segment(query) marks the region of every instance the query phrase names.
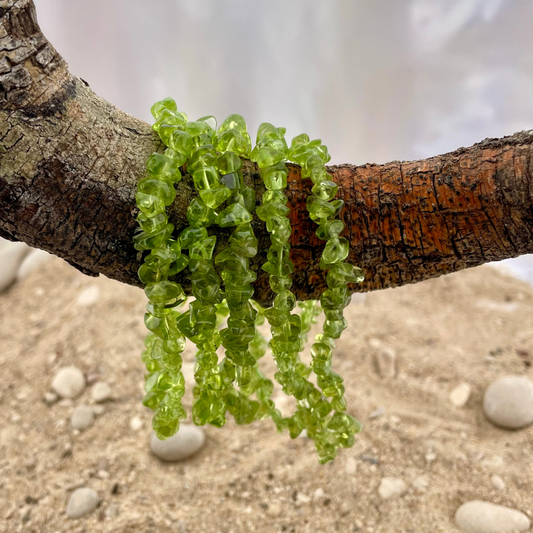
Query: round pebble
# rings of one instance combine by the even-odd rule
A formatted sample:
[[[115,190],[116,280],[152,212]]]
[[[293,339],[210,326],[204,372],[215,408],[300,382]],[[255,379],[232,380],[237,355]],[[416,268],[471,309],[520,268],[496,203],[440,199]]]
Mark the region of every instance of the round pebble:
[[[205,442],[205,435],[203,430],[194,425],[181,425],[177,434],[165,440],[159,440],[156,435],[152,432],[151,443],[151,451],[159,458],[165,461],[178,461],[188,458],[201,449]]]
[[[455,521],[458,527],[465,533],[497,533],[520,532],[529,530],[531,524],[527,516],[522,512],[509,508],[487,502],[474,500],[463,504],[457,511],[455,515]]]
[[[498,490],[504,490],[505,488],[505,483],[503,479],[498,475],[494,474],[491,478],[491,483],[494,488]]]
[[[462,383],[454,388],[451,392],[449,396],[449,400],[454,406],[459,408],[464,407],[467,403],[470,397],[471,393],[471,388],[467,383]]]
[[[71,518],[79,518],[92,512],[97,508],[99,501],[98,495],[93,489],[87,488],[79,488],[72,493],[69,499],[66,510],[67,515]]]
[[[77,430],[82,431],[88,428],[93,424],[94,420],[94,413],[93,409],[89,406],[82,404],[81,403],[74,411],[71,418],[71,424],[72,428]]]
[[[509,375],[501,378],[497,380],[488,387],[485,393],[483,401],[483,408],[486,418],[495,425],[505,429],[519,429],[533,423],[533,382],[524,376]]]
[[[142,419],[138,416],[134,416],[130,421],[130,428],[134,431],[138,431],[142,428],[143,424],[143,423]]]
[[[385,477],[381,480],[378,491],[381,498],[385,500],[397,495],[401,495],[405,493],[407,489],[406,485],[403,480],[393,477]]]
[[[91,391],[91,395],[94,401],[98,403],[103,402],[107,400],[112,396],[112,392],[111,388],[109,384],[105,382],[98,382],[92,387]]]
[[[61,398],[74,398],[80,395],[83,391],[85,387],[85,378],[81,370],[75,367],[65,367],[57,373],[52,382],[52,388]]]

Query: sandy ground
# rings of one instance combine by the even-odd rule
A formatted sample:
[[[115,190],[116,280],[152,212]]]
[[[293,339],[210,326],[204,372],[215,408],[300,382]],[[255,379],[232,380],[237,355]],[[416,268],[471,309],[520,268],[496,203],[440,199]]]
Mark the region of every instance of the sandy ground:
[[[467,500],[481,499],[519,509],[533,518],[533,428],[512,432],[496,429],[483,418],[481,407],[483,390],[497,377],[511,373],[533,376],[529,354],[533,354],[533,288],[487,266],[407,287],[370,294],[363,305],[351,305],[347,314],[350,326],[338,346],[333,365],[345,378],[350,412],[365,424],[354,448],[342,451],[335,463],[319,466],[310,440],[277,434],[271,422],[265,420],[243,428],[229,422],[222,430],[206,427],[207,443],[199,453],[183,463],[163,464],[148,452],[150,412],[141,405],[144,368],[139,358],[144,332],[142,317],[145,300],[143,291],[103,278],[89,279],[56,258],[0,297],[0,531],[57,532],[319,532],[456,532],[452,519],[457,507]],[[75,364],[91,379],[111,382],[114,396],[92,428],[80,434],[72,431],[69,419],[76,404],[90,402],[90,385],[79,399],[48,406],[42,401],[58,368]],[[99,508],[86,519],[69,520],[64,512],[70,492],[83,484],[96,490],[102,500]],[[374,367],[375,339],[397,350],[399,374],[393,379],[380,379]],[[382,501],[377,490],[383,475],[402,478],[409,487],[405,495]],[[465,408],[453,407],[447,398],[451,390],[462,381],[470,384],[474,392]],[[100,299],[90,307],[77,306],[78,295],[92,285],[100,289]],[[145,425],[138,433],[129,428],[130,419],[138,414]],[[493,473],[502,476],[507,488],[495,490],[490,480]],[[106,518],[105,511],[112,501],[120,507],[118,518]],[[385,408],[385,415],[369,420],[369,414],[379,407]],[[428,481],[425,490],[412,485],[422,475]],[[271,362],[265,368],[272,374]]]

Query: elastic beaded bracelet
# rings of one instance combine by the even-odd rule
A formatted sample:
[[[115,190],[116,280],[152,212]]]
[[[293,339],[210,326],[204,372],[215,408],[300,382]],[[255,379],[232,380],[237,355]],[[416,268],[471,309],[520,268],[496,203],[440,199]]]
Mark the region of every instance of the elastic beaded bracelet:
[[[215,257],[215,262],[223,267],[221,274],[224,284],[225,296],[229,312],[227,327],[220,331],[221,342],[225,349],[226,360],[224,364],[224,369],[240,388],[240,392],[233,389],[227,397],[228,410],[234,417],[237,423],[249,423],[254,420],[259,408],[259,403],[248,398],[253,391],[256,361],[248,348],[256,333],[255,324],[257,312],[250,302],[254,290],[252,284],[256,278],[256,273],[249,268],[249,259],[257,254],[257,242],[251,226],[252,213],[255,208],[255,190],[243,184],[241,156],[248,156],[251,148],[250,140],[243,117],[234,114],[225,119],[218,131],[217,149],[222,152],[217,161],[218,168],[222,175],[221,182],[230,188],[232,192],[228,200],[229,205],[219,214],[218,223],[221,227],[234,227],[228,247]]]
[[[361,283],[364,278],[362,270],[348,263],[342,263],[349,253],[349,242],[344,238],[339,236],[344,227],[343,222],[334,218],[340,213],[345,203],[341,200],[333,200],[339,187],[330,180],[325,165],[330,159],[327,149],[320,140],[310,141],[307,135],[303,134],[293,139],[289,153],[290,160],[302,166],[302,177],[310,177],[314,184],[311,195],[307,198],[306,206],[311,218],[319,225],[316,233],[318,238],[327,242],[321,256],[320,267],[329,271],[326,278],[328,288],[322,295],[320,300],[326,316],[322,333],[317,335],[311,349],[313,360],[311,366],[317,377],[317,382],[324,395],[332,398],[331,406],[335,411],[327,427],[335,433],[338,446],[347,447],[353,444],[353,435],[361,429],[359,423],[346,413],[346,402],[344,398],[344,389],[342,377],[330,370],[332,350],[347,325],[343,315],[343,310],[351,300],[346,283]],[[326,447],[325,454],[333,453],[332,449]]]
[[[180,400],[185,392],[185,381],[181,372],[182,362],[181,354],[185,347],[185,339],[175,325],[180,313],[174,309],[186,301],[182,286],[167,279],[184,269],[188,263],[187,257],[182,255],[179,243],[171,238],[174,226],[168,223],[165,207],[172,204],[176,194],[174,186],[181,178],[179,168],[181,161],[174,152],[166,150],[165,154],[152,153],[147,163],[148,177],[139,182],[136,202],[140,212],[137,218],[140,228],[134,239],[134,247],[139,251],[152,250],[139,269],[139,279],[146,284],[145,290],[148,300],[145,324],[150,333],[146,339],[142,359],[149,373],[146,378],[143,404],[155,410],[152,425],[159,438],[169,437],[178,430],[180,421],[187,417]],[[151,111],[156,119],[163,112],[176,110],[171,100]]]
[[[196,354],[194,402],[192,410],[193,422],[198,425],[211,424],[220,428],[225,424],[226,403],[224,399],[225,390],[220,372],[216,351],[220,344],[216,316],[217,310],[216,305],[222,301],[221,281],[215,270],[212,259],[217,237],[208,235],[207,228],[217,220],[217,213],[213,210],[229,196],[229,190],[220,184],[218,172],[214,166],[216,155],[212,142],[216,131],[209,123],[216,124],[213,117],[205,117],[197,121],[187,123],[184,132],[172,134],[174,138],[179,137],[181,145],[193,147],[189,154],[187,165],[187,172],[192,175],[195,188],[199,195],[190,204],[186,215],[190,226],[179,235],[183,248],[189,249],[189,268],[192,286],[191,290],[196,300],[190,303],[188,313],[183,314],[178,322],[178,326],[185,336],[194,342],[198,349]]]
[[[292,262],[289,258],[291,229],[290,222],[287,216],[290,212],[284,190],[287,185],[287,171],[284,161],[287,155],[288,149],[284,139],[285,129],[275,127],[267,122],[259,127],[256,146],[252,154],[252,159],[257,163],[267,190],[263,197],[263,204],[257,211],[258,217],[265,221],[271,236],[272,243],[267,257],[268,261],[262,268],[270,274],[269,278],[272,290],[277,294],[273,307],[264,312],[270,324],[273,337],[269,344],[273,353],[278,370],[274,377],[282,386],[284,392],[297,400],[297,412],[291,417],[275,420],[278,429],[288,429],[291,438],[295,438],[305,429],[309,438],[314,440],[320,455],[325,432],[326,417],[331,410],[328,402],[323,399],[321,394],[307,378],[312,370],[299,360],[299,353],[304,347],[307,332],[316,313],[316,307],[312,303],[303,308],[302,316],[291,313],[296,304],[295,295],[289,290],[292,283],[290,276],[294,268]]]

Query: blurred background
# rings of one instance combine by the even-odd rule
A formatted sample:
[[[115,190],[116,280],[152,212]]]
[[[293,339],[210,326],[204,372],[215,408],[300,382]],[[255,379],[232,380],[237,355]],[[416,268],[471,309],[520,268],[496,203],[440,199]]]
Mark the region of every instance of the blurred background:
[[[370,293],[347,308],[349,326],[338,345],[334,366],[344,376],[350,410],[366,426],[355,446],[326,468],[318,465],[309,439],[280,436],[266,421],[248,427],[194,428],[199,439],[185,462],[160,462],[165,454],[149,446],[151,413],[141,405],[144,369],[139,359],[144,334],[142,290],[103,278],[90,278],[45,253],[0,240],[0,292],[16,278],[22,281],[0,295],[0,407],[0,489],[0,531],[74,531],[66,503],[80,486],[97,491],[87,511],[91,531],[157,531],[237,533],[247,531],[387,533],[401,531],[454,531],[453,513],[467,500],[483,500],[511,507],[533,516],[533,443],[531,430],[505,431],[488,422],[481,405],[488,386],[506,374],[533,376],[533,255],[497,263],[529,284],[485,266],[400,288]],[[96,93],[130,114],[151,123],[150,105],[171,95],[192,120],[213,113],[220,122],[231,112],[244,115],[252,135],[263,120],[287,128],[288,139],[302,132],[323,140],[332,155],[332,163],[360,164],[424,158],[533,127],[533,1],[527,0],[128,0],[34,0],[42,31],[69,64],[71,72],[87,81]],[[530,379],[509,413],[520,410],[524,428],[533,422],[533,383]],[[77,366],[78,393],[64,396],[56,382],[66,367]],[[187,385],[193,384],[194,353],[183,355]],[[497,400],[505,406],[508,395],[505,390]],[[276,402],[285,400],[276,388]],[[274,363],[265,361],[272,376]],[[185,399],[190,412],[190,389]]]

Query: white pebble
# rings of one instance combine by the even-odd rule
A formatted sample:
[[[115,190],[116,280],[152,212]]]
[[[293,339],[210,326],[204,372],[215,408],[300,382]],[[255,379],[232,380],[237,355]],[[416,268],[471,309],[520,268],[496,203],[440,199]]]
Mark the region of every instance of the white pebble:
[[[19,267],[22,262],[24,257],[28,254],[31,249],[25,243],[19,242],[10,242],[0,237],[0,293],[6,289],[15,281]]]
[[[80,395],[83,391],[85,387],[85,378],[81,370],[75,367],[65,367],[57,373],[52,382],[52,387],[59,396],[63,398],[74,398]]]
[[[280,505],[276,503],[272,503],[274,504],[270,504],[267,511],[269,515],[275,517],[279,516],[282,512],[282,509]]]
[[[308,503],[311,501],[311,497],[308,496],[303,493],[299,492],[298,491],[297,497],[297,501],[301,503]]]
[[[106,519],[107,518],[113,518],[117,517],[119,513],[119,509],[118,505],[114,503],[110,503],[105,512]]]
[[[492,455],[485,458],[481,461],[481,466],[492,470],[496,470],[501,469],[504,465],[504,461],[502,457],[498,455]]]
[[[435,461],[437,457],[436,453],[435,453],[431,451],[426,453],[425,458],[426,462],[429,464]]]
[[[392,347],[386,346],[380,347],[375,355],[375,362],[378,374],[383,378],[391,378],[395,377],[396,373],[396,351]]]
[[[53,257],[47,252],[43,250],[37,249],[32,249],[28,255],[24,259],[20,265],[17,275],[17,280],[20,281],[24,279],[32,272],[37,269]]]
[[[94,413],[93,409],[89,406],[82,404],[81,403],[74,411],[71,418],[71,425],[73,429],[77,430],[82,431],[88,428],[93,424],[94,420]]]
[[[504,490],[505,488],[505,483],[503,479],[498,475],[494,474],[491,478],[491,483],[494,488],[498,490]]]
[[[419,492],[425,492],[429,484],[429,480],[424,476],[418,476],[412,483],[413,487]]]
[[[530,528],[530,521],[524,513],[516,510],[487,502],[474,500],[463,504],[457,511],[455,515],[455,521],[458,527],[465,533],[507,533],[513,531],[519,532],[526,531]]]
[[[91,395],[94,401],[98,403],[103,402],[107,400],[112,396],[112,392],[111,388],[109,384],[105,382],[98,382],[92,387],[91,391]]]
[[[79,518],[92,512],[97,508],[99,501],[98,495],[93,489],[87,488],[79,488],[72,493],[68,502],[66,512],[70,518]]]
[[[58,401],[59,398],[57,394],[53,392],[46,392],[44,396],[44,401],[46,405],[50,406],[54,404]]]
[[[165,461],[177,461],[185,459],[191,456],[199,450],[205,444],[205,434],[203,430],[195,426],[183,424],[181,425],[177,434],[165,440],[159,440],[155,434],[152,434],[151,443],[151,450],[156,456]]]
[[[323,497],[325,493],[324,494],[324,490],[320,487],[316,489],[313,496],[315,500],[317,500]]]
[[[98,301],[100,293],[99,287],[95,285],[91,285],[83,290],[79,295],[76,303],[80,306],[85,307],[93,305]]]
[[[449,400],[454,406],[459,408],[464,407],[467,403],[470,397],[471,393],[471,388],[467,383],[462,383],[456,387],[451,391],[449,396]]]
[[[505,429],[519,429],[533,423],[533,383],[527,377],[523,376],[510,375],[498,379],[488,387],[485,393],[483,403],[483,408],[486,418],[495,425]]]
[[[134,416],[130,421],[130,427],[133,431],[137,431],[141,429],[143,427],[143,423],[142,419],[138,416]]]
[[[381,481],[379,487],[378,492],[381,498],[384,500],[388,499],[396,495],[401,495],[406,492],[407,488],[403,480],[393,477],[384,477]]]

